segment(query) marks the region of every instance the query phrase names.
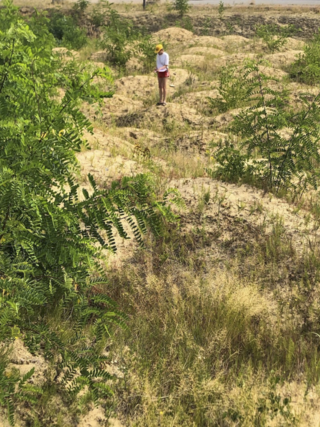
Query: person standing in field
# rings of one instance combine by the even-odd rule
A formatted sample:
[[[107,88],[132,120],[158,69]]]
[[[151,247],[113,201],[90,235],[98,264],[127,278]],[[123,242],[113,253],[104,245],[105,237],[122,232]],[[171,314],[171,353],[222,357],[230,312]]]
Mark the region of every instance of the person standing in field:
[[[160,101],[156,104],[166,106],[167,84],[167,79],[169,76],[169,56],[164,50],[162,44],[158,44],[155,49],[155,53],[157,53],[156,63],[156,67],[155,71],[158,76],[159,92]]]

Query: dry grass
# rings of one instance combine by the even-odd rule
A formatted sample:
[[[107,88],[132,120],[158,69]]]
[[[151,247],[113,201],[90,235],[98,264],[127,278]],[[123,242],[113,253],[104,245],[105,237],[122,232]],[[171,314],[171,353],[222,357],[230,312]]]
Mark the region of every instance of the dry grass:
[[[129,173],[148,172],[159,195],[169,187],[184,183],[186,208],[178,211],[180,223],[166,224],[164,236],[155,241],[147,235],[145,250],[124,247],[115,263],[110,262],[109,283],[105,290],[129,316],[128,329],[118,331],[109,343],[108,350],[114,366],[122,373],[115,382],[114,410],[127,427],[160,427],[299,426],[318,427],[319,421],[315,415],[320,412],[320,361],[319,357],[320,267],[319,238],[311,238],[311,229],[300,225],[298,213],[305,208],[306,216],[302,221],[319,223],[320,209],[317,194],[310,194],[291,207],[298,219],[292,225],[286,217],[283,221],[275,214],[271,220],[266,208],[268,201],[252,188],[246,189],[246,197],[238,198],[236,187],[216,181],[216,192],[211,179],[209,187],[196,188],[197,178],[206,176],[206,169],[210,164],[210,141],[234,137],[213,131],[207,106],[203,99],[193,108],[199,93],[211,92],[219,77],[221,66],[213,55],[205,53],[205,60],[195,65],[188,65],[184,80],[171,91],[167,109],[156,108],[156,80],[148,76],[118,79],[116,85],[123,94],[105,101],[101,117],[93,120],[97,138],[91,140],[92,152],[84,151],[79,154],[83,174],[92,173],[101,187],[109,186],[111,181]],[[287,9],[256,7],[244,8],[227,8],[226,13],[286,13]],[[201,6],[192,8],[191,14],[217,14],[217,8]],[[140,10],[141,4],[116,4],[118,10],[127,13]],[[80,60],[88,59],[95,50],[94,42],[80,52]],[[247,46],[241,45],[242,52],[232,58],[240,65],[248,54]],[[181,54],[181,45],[170,47],[171,57]],[[136,146],[150,150],[150,157],[137,154]],[[153,13],[165,12],[167,5],[154,5]],[[253,42],[251,53],[261,53],[261,45]],[[302,13],[308,9],[291,8],[288,13]],[[235,47],[225,54],[239,53]],[[84,105],[84,111],[89,115],[89,107]],[[306,238],[301,239],[302,228]],[[249,204],[247,193],[252,195]]]
[[[318,390],[311,384],[317,384],[320,372],[315,358],[318,342],[312,335],[305,336],[298,307],[293,308],[292,289],[283,290],[281,286],[271,289],[266,285],[258,285],[250,272],[245,273],[241,265],[246,259],[255,271],[257,280],[272,267],[274,276],[281,276],[281,262],[272,255],[260,257],[265,250],[264,244],[255,247],[256,254],[240,256],[222,267],[208,268],[208,264],[201,262],[208,241],[205,235],[195,231],[182,239],[176,231],[172,230],[157,248],[151,244],[149,251],[137,254],[134,264],[119,272],[111,272],[113,287],[108,290],[130,316],[129,331],[120,333],[116,338],[112,353],[127,373],[125,380],[119,382],[116,392],[119,397],[117,409],[128,426],[220,426],[309,425],[317,425],[310,421],[314,412],[319,408]],[[281,258],[288,253],[284,233],[280,236],[276,231],[269,244],[269,255],[274,247]]]
[[[226,6],[225,12],[225,16],[236,13],[247,14],[261,14],[265,15],[280,14],[292,15],[311,14],[316,16],[320,14],[320,6],[302,6],[294,5],[286,6],[266,5],[252,5],[248,6],[242,5]],[[140,2],[133,2],[115,1],[113,4],[115,9],[122,13],[142,12],[142,7]],[[193,5],[189,13],[191,15],[206,15],[219,16],[217,6],[208,4],[206,5]],[[52,4],[52,0],[14,0],[14,4],[20,7],[25,6],[35,7],[40,9],[50,7]],[[170,3],[167,1],[163,1],[158,3],[150,5],[147,10],[153,14],[168,12]],[[77,0],[64,0],[63,4],[52,6],[58,8],[67,8],[72,6]]]
[[[210,142],[210,128],[197,131],[203,138],[194,137],[196,127],[192,122],[186,123],[169,107],[166,121],[162,122],[161,112],[154,110],[155,97],[153,93],[144,101],[142,118],[125,126],[95,124],[107,134],[124,139],[133,146],[137,144],[150,149],[151,159],[134,159],[151,175],[159,194],[178,181],[185,181],[190,194],[185,197],[187,209],[180,211],[180,226],[168,224],[165,235],[157,241],[147,240],[147,249],[134,252],[128,262],[110,270],[110,284],[105,290],[129,316],[128,330],[118,331],[109,349],[115,365],[124,375],[115,386],[115,411],[124,424],[132,427],[181,426],[185,427],[274,426],[319,426],[317,415],[320,407],[320,367],[318,348],[320,293],[317,285],[320,275],[320,256],[316,239],[298,237],[287,224],[289,219],[282,220],[277,214],[267,221],[266,202],[262,203],[257,194],[252,205],[245,200],[228,201],[225,192],[236,193],[235,189],[218,182],[216,193],[204,187],[200,193],[196,188],[197,177],[204,177],[211,160],[199,147],[191,145],[192,138]],[[190,78],[172,92],[170,101],[186,112],[200,92],[212,91],[212,82],[218,81],[220,69],[211,65],[217,59],[206,56],[207,61],[188,68]],[[305,222],[320,216],[316,195],[312,201],[292,206],[295,212],[306,209]],[[120,146],[114,146],[114,155],[121,154],[132,161],[133,152]],[[280,75],[279,85],[288,85],[288,78]],[[195,114],[203,115],[205,107],[200,103]],[[261,52],[261,45],[252,44],[252,52]],[[245,52],[235,57],[240,65]],[[287,86],[291,91],[300,89],[291,83]],[[172,46],[172,56],[178,53],[178,47]],[[187,149],[186,141],[194,148]],[[217,133],[216,138],[225,137]]]

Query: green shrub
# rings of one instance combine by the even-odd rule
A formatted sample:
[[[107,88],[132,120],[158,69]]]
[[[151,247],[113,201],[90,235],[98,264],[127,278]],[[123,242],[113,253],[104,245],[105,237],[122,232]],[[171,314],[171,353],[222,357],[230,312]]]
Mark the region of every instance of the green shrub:
[[[312,85],[320,83],[320,29],[317,34],[315,34],[310,44],[304,48],[304,54],[300,55],[298,59],[294,62],[290,68],[290,72],[291,76],[307,84],[312,84]]]
[[[87,44],[87,38],[85,30],[79,27],[76,20],[72,17],[64,15],[60,13],[55,13],[52,17],[49,23],[49,30],[55,38],[58,44],[71,49],[80,49]]]
[[[217,161],[216,172],[221,177],[228,179],[233,176],[238,180],[250,176],[252,182],[266,189],[277,192],[281,189],[291,188],[298,193],[302,193],[310,184],[313,188],[317,188],[320,176],[320,156],[318,148],[320,140],[320,130],[319,126],[320,114],[320,94],[310,101],[307,96],[301,96],[304,106],[298,111],[293,111],[287,108],[288,98],[285,90],[270,89],[269,81],[275,80],[260,73],[258,64],[247,64],[241,74],[247,76],[252,91],[255,95],[253,106],[243,109],[234,119],[233,123],[229,126],[229,130],[240,139],[236,151],[232,145],[221,145],[215,156]],[[236,165],[237,174],[231,175],[233,166]]]
[[[179,12],[179,14],[182,18],[190,9],[189,0],[174,0],[173,6],[174,4],[174,9]]]
[[[106,0],[100,0],[98,4],[95,5],[90,15],[89,14],[92,24],[97,28],[107,24],[110,13],[112,9],[112,3],[110,3]]]
[[[223,19],[224,14],[226,7],[225,9],[224,2],[221,0],[220,0],[218,8],[218,13],[220,21],[221,20]]]
[[[153,40],[151,36],[147,35],[142,37],[141,36],[141,40],[138,45],[138,48],[142,55],[142,60],[144,67],[147,72],[149,72],[154,68],[155,64],[155,45]]]
[[[261,38],[266,44],[268,50],[272,52],[279,51],[287,42],[287,38],[293,35],[296,31],[296,27],[293,25],[283,26],[279,27],[278,25],[274,24],[268,24],[262,25],[257,26],[256,31],[256,35]]]
[[[86,10],[88,7],[90,2],[88,1],[90,0],[77,0],[77,1],[73,6],[72,8],[75,13],[81,16]]]
[[[105,358],[101,354],[114,326],[124,324],[125,317],[107,295],[99,293],[99,286],[108,281],[102,267],[103,251],[115,251],[114,229],[123,238],[129,238],[123,223],[128,224],[138,242],[142,244],[142,236],[149,226],[154,233],[160,234],[162,214],[171,216],[163,201],[156,201],[149,178],[143,175],[114,182],[108,190],[100,190],[93,177],[89,175],[90,190],[80,187],[75,177],[79,167],[74,153],[82,150],[84,130],[92,132],[92,127],[78,107],[80,97],[100,95],[90,88],[95,75],[110,80],[109,71],[100,69],[93,73],[78,71],[75,65],[63,65],[52,51],[54,40],[45,26],[36,36],[21,19],[11,0],[6,0],[6,7],[0,10],[0,22],[2,30],[0,34],[0,108],[1,112],[0,135],[0,341],[6,345],[17,336],[24,339],[32,352],[41,351],[46,358],[55,362],[56,375],[62,375],[60,386],[74,398],[85,388],[88,401],[97,401],[110,395],[111,391],[105,380],[112,378],[104,368]],[[6,370],[5,362],[0,361],[0,404],[7,407],[10,420],[13,426],[13,408],[21,401],[36,404],[36,398],[42,392],[29,384],[30,371],[26,377],[3,375]],[[62,101],[56,101],[57,89],[62,87],[66,90]],[[83,197],[78,198],[81,190]]]
[[[112,63],[118,67],[119,73],[125,69],[127,63],[132,55],[132,49],[130,46],[131,42],[140,36],[134,31],[132,22],[121,18],[119,14],[116,10],[109,8],[107,14],[107,24],[104,30],[101,42],[100,43],[101,47],[107,50],[109,59]]]
[[[234,66],[230,66],[226,67],[222,67],[219,78],[219,86],[215,87],[219,92],[219,96],[215,98],[208,97],[211,109],[219,113],[222,113],[235,108],[241,107],[249,103],[253,92],[253,87],[248,76],[251,72],[250,67],[241,70],[240,75],[238,67]]]

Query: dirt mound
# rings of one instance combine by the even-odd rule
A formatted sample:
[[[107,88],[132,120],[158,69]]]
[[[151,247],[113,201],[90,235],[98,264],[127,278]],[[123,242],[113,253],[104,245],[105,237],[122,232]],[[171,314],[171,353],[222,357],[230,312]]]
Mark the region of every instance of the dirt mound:
[[[236,115],[237,116],[243,109],[241,108],[236,108],[238,109],[231,110],[221,114],[215,117],[214,120],[215,124],[219,127],[223,127],[229,125]]]
[[[220,132],[208,130],[201,130],[199,131],[193,131],[186,133],[180,137],[178,137],[175,141],[176,146],[180,149],[186,150],[195,153],[195,152],[200,153],[204,153],[208,149],[208,145],[212,142],[218,143],[220,141],[225,141],[228,137],[228,135]]]
[[[159,107],[153,106],[137,113],[119,117],[117,121],[117,126],[124,127],[143,127],[149,129],[156,125],[157,127],[162,126],[166,129],[171,130],[181,128],[187,124],[196,127],[207,127],[214,121],[210,118],[204,117],[198,114],[196,110],[184,104],[168,103],[165,107],[161,106]]]
[[[303,54],[303,51],[299,50],[290,50],[290,51],[274,53],[275,54],[268,55],[264,58],[271,62],[272,65],[276,68],[282,67],[286,67],[293,63],[297,59],[300,54]]]
[[[211,47],[208,47],[196,46],[187,50],[185,53],[190,54],[213,55],[211,56],[225,56],[226,53],[223,51],[222,50]]]
[[[289,85],[288,83],[289,95],[290,103],[295,109],[299,109],[305,105],[301,98],[302,96],[307,97],[308,101],[312,101],[319,93],[319,88],[316,86],[310,86],[302,84],[296,83],[290,83]]]
[[[257,55],[252,53],[235,53],[237,54],[233,54],[215,58],[214,59],[212,63],[212,67],[219,68],[224,67],[230,65],[236,65],[243,66],[245,62],[248,58],[252,60],[257,58]]]
[[[115,82],[116,89],[116,93],[120,95],[124,95],[130,98],[132,97],[138,99],[145,99],[145,97],[152,95],[157,89],[157,82],[155,74],[154,76],[132,76],[124,77],[120,79]]]
[[[169,84],[174,86],[176,88],[181,85],[185,83],[190,78],[192,78],[194,82],[196,79],[196,77],[195,76],[191,76],[189,72],[187,70],[183,69],[175,68],[176,69],[171,69],[170,72]]]
[[[310,94],[314,96],[318,95],[319,93],[319,87],[317,86],[311,86],[295,82],[292,82],[288,84],[287,87],[291,93],[292,94]]]
[[[106,98],[102,101],[101,105],[84,103],[82,104],[81,109],[84,114],[92,120],[98,119],[102,119],[105,123],[110,124],[116,118],[122,115],[129,113],[138,111],[143,108],[143,104],[141,101],[133,100],[125,96],[119,95],[115,95],[111,98]]]
[[[250,40],[242,36],[238,35],[229,35],[222,37],[222,39],[225,43],[226,41],[226,48],[229,49],[233,49],[237,47],[241,47],[251,42],[250,41]]]
[[[100,427],[105,424],[106,420],[105,413],[105,411],[101,406],[94,408],[87,413],[80,421],[78,425],[78,427]]]
[[[186,93],[173,100],[173,102],[187,104],[191,106],[200,112],[208,109],[210,105],[210,102],[208,98],[216,98],[220,96],[218,91],[217,89],[213,89],[213,90],[202,91],[196,92],[192,92]],[[215,83],[218,84],[218,82]]]
[[[296,206],[289,204],[282,199],[271,196],[270,194],[264,195],[262,191],[253,188],[247,185],[238,186],[234,184],[224,183],[207,178],[199,178],[195,179],[184,179],[169,182],[170,187],[176,187],[185,200],[190,212],[181,212],[182,218],[182,226],[186,229],[194,226],[199,223],[199,217],[196,213],[199,200],[206,191],[210,196],[210,198],[203,208],[202,216],[206,218],[205,222],[206,231],[209,235],[218,231],[222,242],[236,237],[232,230],[240,220],[241,224],[257,228],[263,226],[265,234],[271,233],[275,224],[275,218],[279,219],[285,229],[287,234],[292,236],[297,246],[301,248],[307,240],[313,237],[319,237],[319,232],[313,221],[305,221],[309,214],[301,210],[297,215],[296,210]]]
[[[288,75],[289,74],[284,71],[276,68],[264,66],[259,66],[259,70],[264,74],[269,77],[271,77],[282,80],[281,79],[288,76]]]
[[[164,139],[156,132],[146,129],[139,129],[131,127],[126,128],[121,128],[117,130],[117,132],[121,138],[131,142],[132,146],[138,144],[148,146],[149,148],[156,145],[158,146],[162,144]]]
[[[158,91],[158,84],[157,79],[155,73],[154,75],[144,76],[132,76],[124,77],[120,79],[115,82],[116,89],[116,93],[127,97],[135,99],[144,100],[149,97],[157,95]],[[169,84],[173,85],[175,88],[186,82],[190,75],[187,70],[181,69],[170,69],[170,75]]]
[[[187,54],[188,55],[183,55],[174,59],[174,65],[179,66],[196,65],[201,64],[205,61],[205,57],[201,55],[197,55]]]
[[[284,46],[282,47],[281,51],[292,50],[303,50],[303,49],[306,45],[306,43],[304,41],[289,37],[286,42]]]
[[[136,57],[131,57],[133,58],[130,58],[126,65],[126,70],[131,73],[140,72],[144,69],[143,64],[140,58]]]
[[[199,36],[194,38],[194,43],[200,46],[209,47],[213,47],[218,49],[225,50],[227,46],[227,41],[225,41],[219,38],[211,36]]]
[[[77,154],[77,158],[81,166],[81,175],[85,176],[89,173],[93,175],[98,185],[102,187],[108,185],[115,180],[120,179],[124,176],[133,176],[144,171],[143,170],[136,161],[131,160],[119,155],[114,158],[109,151],[97,149],[98,150],[90,150]]]
[[[115,147],[132,150],[132,145],[126,139],[122,139],[115,136],[110,133],[105,133],[98,129],[94,129],[94,134],[87,132],[84,133],[84,138],[90,146],[92,150],[105,149],[110,152],[114,146]]]
[[[164,42],[173,44],[178,42],[182,42],[186,41],[191,40],[194,38],[194,34],[192,32],[182,28],[174,27],[169,27],[171,28],[164,29],[157,32],[152,35],[153,39],[158,42]]]

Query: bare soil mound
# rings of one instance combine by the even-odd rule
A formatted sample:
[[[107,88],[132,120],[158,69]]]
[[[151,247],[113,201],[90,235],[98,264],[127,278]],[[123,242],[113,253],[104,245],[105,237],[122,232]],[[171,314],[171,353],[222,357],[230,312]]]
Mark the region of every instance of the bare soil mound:
[[[191,40],[194,38],[194,34],[192,32],[182,28],[174,27],[169,27],[171,28],[164,29],[157,32],[152,35],[153,39],[158,42],[163,42],[172,43],[182,42],[186,41]]]
[[[207,178],[199,178],[195,179],[183,179],[170,182],[170,186],[176,187],[186,202],[189,212],[181,212],[182,218],[182,225],[187,229],[202,221],[208,234],[219,232],[221,242],[237,238],[236,228],[237,224],[257,228],[262,227],[265,233],[271,233],[275,224],[275,217],[281,222],[288,235],[292,236],[298,248],[302,249],[307,239],[318,238],[320,234],[313,221],[306,222],[307,212],[301,211],[297,214],[294,207],[282,199],[269,195],[264,195],[263,192],[246,185],[238,186],[234,184],[224,183]],[[199,201],[205,192],[211,195],[208,203],[204,205],[201,217],[197,211]],[[242,242],[245,240],[243,234],[239,236]]]
[[[115,95],[111,98],[106,98],[102,101],[101,105],[93,104],[83,103],[81,109],[84,114],[91,119],[102,119],[105,123],[110,124],[116,118],[122,115],[132,112],[139,111],[143,106],[142,101],[133,100],[125,96],[119,95]]]
[[[212,142],[217,143],[221,141],[225,141],[228,137],[228,135],[220,132],[209,130],[200,130],[198,131],[193,131],[187,132],[183,135],[179,137],[175,140],[176,146],[181,149],[194,153],[198,153],[202,154],[208,149],[208,145]]]
[[[158,93],[158,84],[157,79],[155,73],[154,75],[144,76],[132,76],[124,77],[120,79],[115,82],[116,89],[116,93],[130,98],[136,99],[143,100]],[[175,88],[184,83],[190,76],[187,70],[183,69],[171,69],[169,83]]]
[[[119,149],[123,148],[123,150],[128,149],[132,150],[132,144],[125,139],[122,139],[109,133],[102,132],[102,131],[94,128],[94,134],[87,132],[84,133],[84,138],[91,148],[92,150],[96,150],[101,149],[111,152],[112,148],[116,146]]]
[[[201,64],[205,61],[205,57],[201,55],[196,55],[188,54],[186,55],[182,55],[174,60],[174,65],[178,66],[197,65]]]
[[[136,72],[141,72],[143,69],[143,64],[139,57],[133,57],[131,58],[130,58],[126,65],[126,68],[127,72],[133,73]]]
[[[195,37],[193,41],[197,45],[207,47],[213,47],[217,49],[224,50],[228,47],[227,46],[228,42],[217,37],[209,36],[197,36],[199,37]]]
[[[100,427],[105,424],[106,420],[105,415],[105,411],[101,406],[94,408],[87,413],[80,421],[78,425],[78,427]]]
[[[173,100],[173,102],[178,103],[188,104],[194,108],[198,111],[203,112],[203,111],[208,109],[210,105],[210,102],[208,98],[216,98],[220,96],[218,91],[217,89],[213,89],[213,90],[202,91],[196,92],[192,92],[186,93]]]
[[[290,50],[290,51],[274,53],[275,54],[268,55],[264,58],[271,62],[274,67],[277,68],[286,67],[293,63],[297,59],[300,54],[303,54],[303,51],[299,50]]]
[[[191,48],[186,51],[187,54],[195,54],[206,55],[219,56],[221,57],[226,55],[227,54],[223,51],[222,50],[211,47],[208,47],[196,46]]]
[[[118,133],[121,138],[131,142],[132,146],[139,144],[145,146],[152,147],[156,145],[158,146],[162,144],[164,139],[159,133],[151,131],[152,130],[140,128],[129,127],[127,128],[121,128],[117,130]]]
[[[187,70],[178,68],[174,68],[176,69],[171,69],[170,72],[169,84],[172,84],[176,88],[181,85],[185,83],[189,78],[193,78],[191,79],[196,80],[196,78],[195,76],[191,76],[189,72]]]
[[[130,98],[143,99],[151,94],[157,90],[157,83],[156,76],[127,76],[129,77],[124,77],[120,79],[115,82],[116,90],[116,94],[123,95]]]
[[[270,77],[281,80],[282,79],[288,76],[288,73],[280,69],[260,65],[259,68],[260,71],[267,76]]]
[[[64,47],[55,47],[57,48],[53,48],[52,51],[53,52],[59,55],[63,60],[67,61],[77,59],[79,58],[79,52],[72,50],[70,50]]]
[[[257,55],[252,53],[235,53],[237,54],[233,54],[215,58],[212,62],[212,66],[213,66],[218,69],[224,66],[233,65],[237,65],[241,66],[244,65],[246,59],[252,59],[252,60],[257,58]]]
[[[155,126],[159,127],[160,124],[166,129],[171,131],[182,127],[186,125],[197,127],[207,127],[214,121],[210,118],[204,117],[198,114],[196,110],[184,104],[168,103],[165,107],[161,106],[159,107],[155,106],[142,110],[139,112],[119,117],[116,123],[118,127],[142,127],[150,129]]]
[[[303,50],[306,45],[306,44],[304,41],[289,37],[286,42],[284,46],[282,47],[281,51],[294,50]]]
[[[217,127],[223,127],[228,125],[233,121],[234,117],[238,115],[243,109],[241,108],[236,108],[238,109],[230,110],[215,117],[214,116],[214,121]]]
[[[131,160],[119,155],[113,157],[109,151],[97,149],[95,150],[90,150],[77,154],[77,158],[81,166],[81,175],[85,176],[89,173],[93,175],[98,185],[103,186],[109,185],[114,180],[120,179],[124,176],[133,176],[144,171],[143,170],[136,161]]]
[[[250,40],[242,36],[238,35],[229,35],[222,37],[222,39],[225,43],[226,41],[226,48],[231,50],[236,48],[243,47],[247,44],[250,43]]]
[[[319,87],[315,86],[310,86],[298,83],[291,83],[289,84],[288,84],[290,104],[296,109],[300,109],[299,108],[304,106],[305,105],[303,101],[302,102],[302,97],[307,99],[310,103],[319,93],[320,92]]]

